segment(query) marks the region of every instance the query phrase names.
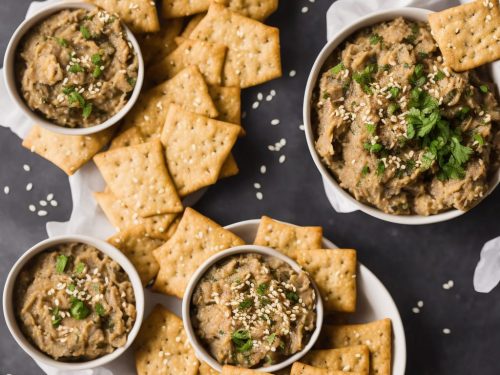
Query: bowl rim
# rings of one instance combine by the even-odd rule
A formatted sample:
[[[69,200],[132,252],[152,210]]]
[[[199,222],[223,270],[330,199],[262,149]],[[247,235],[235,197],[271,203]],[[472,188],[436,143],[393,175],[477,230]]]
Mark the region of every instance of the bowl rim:
[[[303,106],[303,116],[305,135],[309,152],[325,184],[344,199],[352,203],[359,210],[371,216],[391,223],[411,225],[419,225],[436,223],[446,221],[462,215],[468,211],[453,209],[433,215],[426,216],[420,215],[398,215],[386,213],[377,208],[358,201],[350,194],[340,186],[332,174],[322,162],[314,147],[315,139],[311,118],[311,98],[322,68],[326,60],[337,47],[356,31],[374,24],[400,17],[418,21],[427,21],[427,15],[434,12],[428,9],[411,7],[400,7],[387,9],[371,13],[352,22],[341,29],[326,43],[317,56],[309,74],[304,93]],[[476,205],[484,201],[487,196],[491,194],[500,182],[500,168],[492,177],[489,188],[485,195]]]
[[[54,123],[33,111],[28,106],[18,90],[15,63],[17,49],[23,37],[35,26],[53,14],[66,9],[79,9],[92,10],[97,8],[95,5],[80,1],[73,1],[69,2],[61,1],[45,5],[26,18],[16,29],[12,35],[6,48],[3,63],[3,73],[9,98],[13,101],[19,110],[32,121],[50,131],[61,134],[68,135],[87,135],[96,133],[111,127],[118,123],[132,108],[135,104],[138,98],[143,85],[145,68],[141,50],[136,38],[126,24],[121,20],[122,27],[124,28],[127,38],[132,45],[138,61],[138,74],[136,83],[131,95],[123,108],[105,121],[99,124],[85,128],[68,128]]]
[[[21,255],[11,269],[6,280],[3,292],[3,311],[6,324],[11,334],[17,343],[30,357],[36,361],[61,370],[85,370],[97,367],[102,366],[114,360],[124,353],[134,341],[138,333],[142,323],[144,315],[144,292],[141,280],[135,268],[125,255],[120,251],[110,244],[102,240],[82,235],[64,235],[46,239],[34,245]],[[44,353],[34,346],[22,332],[18,324],[15,316],[13,300],[13,293],[18,275],[28,261],[38,254],[56,245],[70,242],[80,242],[94,247],[108,256],[119,264],[127,274],[131,282],[135,294],[136,317],[133,327],[127,336],[127,340],[124,346],[117,348],[112,352],[101,357],[89,361],[81,362],[64,362],[55,360]]]
[[[189,341],[194,350],[197,357],[208,364],[215,370],[221,372],[222,367],[206,350],[198,340],[192,325],[190,310],[192,295],[197,284],[210,267],[225,258],[240,254],[258,254],[277,258],[287,263],[295,272],[304,272],[300,266],[293,260],[287,256],[271,248],[255,245],[242,245],[227,249],[213,255],[202,264],[191,277],[186,288],[182,301],[182,308],[181,308],[183,324]],[[321,295],[317,286],[314,281],[309,277],[317,297],[316,302],[316,326],[308,342],[302,350],[289,357],[284,361],[268,367],[261,367],[253,370],[271,372],[279,371],[297,361],[311,350],[318,338],[322,328],[324,316],[324,310]]]

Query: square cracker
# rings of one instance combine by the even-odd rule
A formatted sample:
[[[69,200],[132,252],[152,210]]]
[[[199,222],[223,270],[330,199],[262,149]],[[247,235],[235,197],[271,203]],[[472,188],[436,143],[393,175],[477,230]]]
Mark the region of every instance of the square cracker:
[[[210,4],[211,0],[162,0],[162,11],[161,13],[164,18],[174,18],[183,17],[200,13],[205,12],[208,8]]]
[[[465,71],[496,60],[500,58],[500,6],[498,0],[482,0],[465,4],[439,12],[429,14],[428,18],[432,33],[439,46],[444,58],[444,62],[456,71]]]
[[[238,87],[227,87],[211,85],[208,88],[210,95],[216,107],[219,114],[217,118],[219,120],[236,124],[241,124],[241,89]]]
[[[161,60],[165,57],[177,47],[177,44],[174,39],[181,33],[183,25],[182,19],[173,19],[161,23],[159,32],[137,35],[137,37],[143,57],[145,65],[148,66]]]
[[[118,14],[125,24],[130,28],[133,33],[140,33],[155,32],[160,30],[160,26],[155,2],[151,0],[86,0],[104,9],[108,12]]]
[[[146,74],[151,77],[157,83],[171,78],[187,67],[193,65],[197,66],[207,84],[217,85],[221,83],[221,76],[226,54],[226,46],[217,43],[181,38],[176,38],[178,47],[163,59],[150,67]]]
[[[329,348],[340,348],[361,345],[366,345],[370,352],[370,375],[391,375],[392,337],[392,328],[390,319],[385,319],[364,324],[342,325],[325,325],[321,334],[321,346]]]
[[[213,2],[224,6],[235,12],[247,17],[262,21],[275,12],[278,8],[278,0],[213,0]]]
[[[122,127],[123,130],[136,126],[140,129],[142,135],[147,140],[159,138],[167,113],[169,104],[177,104],[186,110],[213,118],[217,117],[218,113],[208,91],[208,88],[198,68],[194,66],[190,66],[179,73],[171,79],[148,90],[141,94],[137,102],[129,113],[125,116]]]
[[[356,346],[337,349],[313,350],[309,352],[299,360],[303,363],[311,366],[333,370],[347,370],[358,373],[361,375],[369,375],[369,351],[367,346],[363,345]]]
[[[199,368],[199,375],[219,375],[220,373],[214,369],[204,362],[201,362]]]
[[[69,175],[73,174],[82,166],[87,162],[109,142],[113,134],[113,129],[110,128],[94,134],[77,136],[71,135],[66,135],[52,132],[35,124],[21,144],[27,148],[53,163]]]
[[[274,220],[266,216],[262,216],[258,229],[254,244],[273,248],[282,252],[293,259],[297,259],[298,254],[313,249],[321,248],[322,240],[322,227],[302,227]]]
[[[162,245],[166,241],[161,239],[150,236],[147,231],[144,225],[139,225],[119,232],[108,239],[107,242],[114,246],[127,256],[137,270],[144,287],[152,280],[154,279],[159,269],[159,265],[153,255],[152,251]]]
[[[191,33],[190,38],[221,43],[228,47],[223,73],[223,86],[239,86],[243,88],[256,85],[281,76],[281,66],[280,51],[279,30],[233,12],[218,4],[212,4],[209,9],[207,15]]]
[[[273,375],[271,374],[266,372],[262,372],[246,368],[242,368],[228,365],[224,365],[222,369],[221,375]]]
[[[205,18],[206,13],[200,13],[192,16],[187,24],[184,28],[180,36],[184,38],[189,38],[189,37],[191,33],[203,18],[204,16]]]
[[[156,141],[138,145],[114,149],[95,155],[94,160],[108,186],[115,196],[122,200],[126,206],[132,209],[141,216],[145,217],[167,213],[176,213],[182,211],[183,207],[166,167],[162,147],[160,141]]]
[[[170,240],[152,253],[160,264],[160,270],[153,286],[154,291],[182,298],[188,282],[195,270],[207,259],[214,254],[220,251],[234,246],[243,245],[244,241],[234,234],[220,226],[216,223],[192,209],[187,207],[176,231]]]
[[[221,168],[220,173],[218,179],[220,179],[230,177],[238,174],[239,172],[239,168],[235,159],[232,153],[231,153],[225,161]]]
[[[94,192],[93,195],[95,199],[105,214],[108,219],[115,228],[120,231],[139,225],[143,226],[148,234],[154,237],[166,240],[170,238],[169,232],[171,225],[177,217],[177,214],[163,214],[150,216],[146,218],[141,217],[135,212],[126,206],[122,201],[115,197],[111,191],[105,191],[103,192]]]
[[[240,131],[240,126],[223,122],[182,110],[179,106],[171,105],[161,135],[161,141],[165,147],[166,161],[179,195],[183,197],[206,186],[213,184],[217,181],[223,164],[228,157]]]
[[[149,316],[143,322],[137,338],[134,343],[135,353],[135,362],[138,375],[169,375],[173,374],[194,375],[198,374],[199,363],[189,342],[183,326],[182,320],[161,305],[156,305]]]
[[[298,253],[297,262],[307,271],[315,282],[320,292],[326,312],[354,312],[356,308],[356,272],[357,268],[356,251],[351,249],[312,249]]]
[[[148,142],[148,137],[144,136],[141,131],[139,127],[135,126],[125,130],[121,132],[116,136],[112,139],[109,149],[113,149],[122,147],[126,147]]]
[[[330,370],[332,369],[314,367],[300,362],[295,362],[291,368],[290,375],[360,375],[356,372],[350,372],[339,370]]]

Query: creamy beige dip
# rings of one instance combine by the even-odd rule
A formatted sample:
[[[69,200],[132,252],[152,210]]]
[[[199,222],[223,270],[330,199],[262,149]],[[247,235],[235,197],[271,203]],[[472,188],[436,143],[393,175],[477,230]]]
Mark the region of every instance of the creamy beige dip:
[[[221,364],[229,364],[247,368],[267,366],[280,362],[303,349],[315,328],[316,314],[315,308],[316,296],[309,277],[303,272],[297,273],[286,263],[276,258],[252,254],[245,254],[231,257],[211,267],[198,284],[192,298],[192,321],[197,336],[216,360]]]
[[[482,79],[484,72],[477,70],[458,73],[447,67],[426,23],[417,23],[398,18],[360,31],[336,49],[325,65],[313,98],[314,114],[313,121],[316,125],[316,150],[341,186],[352,194],[356,200],[376,207],[387,213],[402,215],[416,214],[431,215],[454,208],[465,211],[475,205],[488,192],[490,175],[499,168],[500,134],[499,130],[500,110],[495,85]]]
[[[58,125],[71,128],[85,128],[103,123],[124,107],[132,92],[137,78],[138,66],[137,57],[118,17],[101,10],[90,11],[78,9],[60,11],[41,22],[30,31],[21,42],[17,50],[16,65],[19,90],[27,105],[35,112]]]
[[[80,243],[65,243],[36,255],[21,271],[16,281],[14,300],[14,306],[18,322],[25,336],[43,352],[57,360],[68,361],[84,361],[91,360],[112,352],[117,348],[124,346],[136,318],[135,298],[132,285],[127,275],[120,265],[94,247]]]

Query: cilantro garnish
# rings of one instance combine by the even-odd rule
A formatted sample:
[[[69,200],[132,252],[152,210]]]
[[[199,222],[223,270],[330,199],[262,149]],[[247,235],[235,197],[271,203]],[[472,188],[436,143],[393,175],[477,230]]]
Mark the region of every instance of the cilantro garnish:
[[[55,39],[60,46],[64,47],[68,47],[68,41],[66,39],[62,38],[58,38],[56,37]]]
[[[77,63],[72,64],[74,65],[70,65],[69,72],[76,74],[77,73],[83,72],[83,68]]]
[[[381,36],[375,33],[376,34],[372,34],[369,39],[371,45],[374,45],[379,43],[384,40],[383,39]]]
[[[387,110],[388,115],[391,116],[399,109],[399,105],[395,103],[390,103]]]
[[[98,66],[97,66],[93,69],[92,76],[95,78],[99,78],[101,76],[102,72],[101,68]]]
[[[458,111],[455,116],[457,116],[455,117],[461,121],[465,119],[469,114],[471,109],[469,107],[465,106],[464,107],[460,107]]]
[[[373,74],[377,72],[378,68],[376,64],[368,64],[362,71],[356,72],[353,74],[353,78],[362,88],[365,93],[370,94],[371,92],[370,84],[373,82]]]
[[[71,104],[78,103],[80,107],[82,110],[82,114],[84,118],[88,118],[92,112],[93,108],[91,103],[87,103],[82,95],[73,88],[75,87],[67,87],[63,89],[63,93],[68,96],[69,103]]]
[[[330,69],[330,73],[334,75],[335,75],[341,72],[344,68],[344,66],[342,62],[341,62],[335,66],[334,67]]]
[[[80,32],[85,39],[87,39],[87,40],[91,38],[91,34],[88,28],[82,25],[81,27],[80,25]]]
[[[100,54],[96,53],[91,56],[91,60],[94,65],[101,65],[102,61],[102,58]]]
[[[404,39],[403,38],[403,42],[410,44],[414,44],[419,35],[419,31],[420,32],[418,24],[414,23],[411,26],[411,34]]]
[[[267,338],[266,339],[269,345],[272,345],[275,339],[276,335],[275,333],[270,334],[272,335],[267,336]]]
[[[482,93],[488,93],[489,91],[489,89],[487,85],[480,85],[479,88]]]
[[[370,134],[374,134],[376,130],[376,125],[372,123],[366,123],[365,125],[368,133]]]
[[[391,94],[390,99],[393,99],[397,98],[400,92],[400,88],[396,87],[390,87],[389,90],[390,96]]]
[[[428,57],[429,56],[428,53],[424,52],[418,52],[418,54],[417,55],[419,60],[422,60]]]
[[[484,144],[484,140],[482,136],[478,133],[476,133],[473,135],[473,139],[481,146],[485,145]]]
[[[421,64],[417,64],[414,69],[414,71],[412,75],[409,80],[412,85],[416,87],[418,87],[423,86],[426,82],[426,78],[424,68],[425,67]]]
[[[58,307],[55,307],[52,311],[52,325],[57,328],[60,324],[62,322],[62,318]]]
[[[253,302],[250,298],[246,299],[241,302],[240,301],[239,308],[241,309],[245,309],[250,308],[253,304]]]
[[[240,329],[232,333],[231,338],[236,347],[237,352],[245,352],[251,349],[253,344],[250,334],[248,330],[246,330]]]
[[[85,269],[85,264],[81,262],[80,262],[76,265],[75,269],[75,273],[77,274],[81,274]]]
[[[68,262],[69,258],[67,256],[60,254],[62,255],[58,255],[56,259],[56,272],[58,273],[62,273],[64,272]]]
[[[363,166],[363,167],[361,171],[361,176],[364,177],[370,173],[370,169],[368,165],[367,165]]]
[[[90,313],[90,311],[83,301],[79,300],[80,299],[73,298],[71,304],[70,313],[73,318],[79,320],[85,319]]]
[[[131,77],[130,77],[126,79],[128,80],[127,81],[130,85],[130,86],[134,87],[136,83],[136,79]]]
[[[266,294],[268,288],[268,284],[264,283],[262,283],[258,285],[256,292],[257,294],[262,296],[262,295]]]
[[[376,172],[378,176],[382,175],[384,173],[385,169],[385,164],[380,160],[377,165],[377,170]]]
[[[299,300],[299,296],[294,292],[290,292],[290,291],[285,294],[287,299],[295,303],[297,303]]]
[[[88,118],[91,114],[93,109],[93,107],[91,103],[86,103],[83,108],[82,114],[84,118]]]
[[[445,73],[441,70],[437,70],[439,71],[437,72],[434,79],[437,81],[444,79],[446,77]]]
[[[364,148],[371,153],[375,153],[380,152],[383,148],[384,147],[380,144],[376,143],[372,144],[368,142],[364,144]]]
[[[102,317],[103,316],[107,313],[106,312],[102,304],[98,302],[97,302],[94,307],[95,311],[98,315]]]
[[[76,286],[73,284],[71,284],[68,286],[68,290],[73,291],[75,290]]]

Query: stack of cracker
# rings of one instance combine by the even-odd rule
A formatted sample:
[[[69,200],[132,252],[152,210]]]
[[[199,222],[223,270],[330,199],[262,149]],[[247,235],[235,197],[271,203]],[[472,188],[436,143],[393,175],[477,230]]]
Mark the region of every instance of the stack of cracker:
[[[273,248],[296,260],[315,282],[320,292],[326,314],[347,314],[356,312],[357,296],[357,262],[356,251],[351,249],[326,249],[322,248],[323,232],[321,227],[302,227],[284,223],[263,215],[258,229],[254,244]],[[291,367],[279,373],[295,375],[321,374],[330,375],[391,375],[392,334],[391,320],[385,319],[364,324],[351,324],[325,325],[316,348]],[[244,244],[243,240],[191,208],[187,208],[170,239],[154,250],[149,249],[149,262],[156,264],[156,268],[149,270],[148,278],[157,271],[153,290],[167,295],[182,298],[188,282],[198,267],[211,256],[227,248]],[[148,330],[144,327],[136,348],[136,364],[139,374],[155,374],[162,364],[172,364],[176,358],[164,358],[160,353],[168,343],[170,352],[181,353],[188,359],[191,349],[187,341],[180,342],[177,346],[168,339],[166,331],[150,339]],[[183,373],[202,374],[217,374],[206,364],[189,358],[190,364],[181,363]],[[175,329],[181,320],[162,307],[157,307],[150,317],[146,319],[145,327],[151,326],[161,313],[165,321],[178,320],[170,329]],[[222,374],[235,374],[250,375],[258,372],[225,365]],[[130,238],[120,238],[123,247],[130,242]],[[149,238],[147,245],[155,246]],[[143,254],[132,254],[137,257]]]

